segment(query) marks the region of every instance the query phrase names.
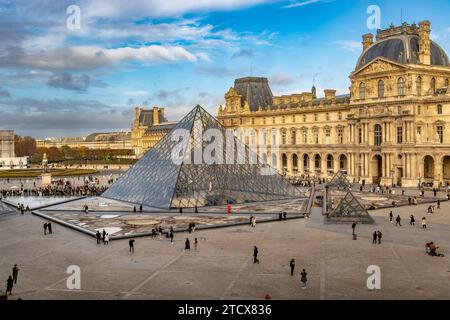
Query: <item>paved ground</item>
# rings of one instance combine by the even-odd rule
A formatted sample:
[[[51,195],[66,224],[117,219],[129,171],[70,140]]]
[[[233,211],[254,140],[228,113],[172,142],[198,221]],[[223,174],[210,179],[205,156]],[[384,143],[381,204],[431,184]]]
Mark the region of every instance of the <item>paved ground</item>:
[[[111,242],[109,246],[95,245],[95,240],[82,234],[54,224],[54,235],[43,236],[43,219],[30,215],[8,215],[0,217],[0,278],[2,289],[14,263],[20,267],[19,280],[10,299],[108,299],[261,299],[269,292],[274,299],[450,299],[448,287],[450,276],[449,258],[434,258],[424,255],[424,243],[433,239],[446,252],[450,252],[450,202],[442,204],[442,209],[432,216],[426,214],[426,206],[396,208],[393,214],[400,214],[404,219],[402,228],[391,225],[387,217],[390,210],[370,211],[379,225],[357,227],[358,241],[351,240],[351,226],[323,226],[320,215],[315,208],[310,220],[297,220],[257,225],[255,229],[240,227],[197,232],[189,236],[193,250],[193,237],[200,239],[198,249],[184,252],[184,241],[189,234],[177,234],[173,245],[167,240],[140,238],[135,241],[136,252],[132,254],[128,252],[127,240]],[[367,275],[366,270],[369,265],[380,265],[382,291],[369,291],[366,286]],[[67,290],[65,269],[70,265],[78,265],[81,269],[81,290]],[[407,221],[411,212],[415,213],[418,225],[422,216],[428,216],[429,230],[422,230],[419,225],[411,227]],[[299,273],[302,267],[308,271],[309,289],[300,289]],[[382,230],[383,235],[383,245],[372,245],[371,235],[374,230]],[[260,265],[253,265],[252,256],[254,244],[260,248]],[[289,274],[289,261],[293,256],[297,261],[297,269],[294,279]]]

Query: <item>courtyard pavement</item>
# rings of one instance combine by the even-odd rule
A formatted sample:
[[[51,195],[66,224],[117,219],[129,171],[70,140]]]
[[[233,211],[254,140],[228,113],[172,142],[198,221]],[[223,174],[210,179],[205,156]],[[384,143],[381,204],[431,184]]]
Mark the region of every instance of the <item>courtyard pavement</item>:
[[[323,225],[320,209],[314,208],[310,219],[306,219],[260,224],[253,228],[245,226],[211,230],[197,231],[193,234],[177,233],[173,245],[166,239],[137,238],[135,245],[135,254],[129,253],[127,240],[112,241],[109,245],[97,245],[94,238],[53,223],[53,234],[44,236],[42,225],[46,221],[34,215],[7,214],[0,217],[0,290],[4,290],[13,265],[17,263],[20,270],[17,284],[10,299],[259,299],[263,299],[268,292],[275,299],[450,299],[450,267],[448,255],[450,251],[450,202],[444,202],[434,215],[426,214],[427,205],[395,208],[394,215],[401,214],[403,227],[396,227],[387,221],[390,209],[370,211],[378,225],[357,225],[358,241],[352,241],[350,225]],[[68,290],[66,284],[66,268],[72,264],[81,268],[81,290]],[[367,277],[366,270],[371,264],[381,267],[381,290],[371,291],[366,288]],[[425,255],[425,244],[429,241],[435,241],[448,256],[443,258],[435,258]],[[381,245],[373,245],[371,236],[374,230],[383,231],[383,241]],[[308,289],[302,289],[300,285],[300,272],[304,267],[308,274]],[[297,265],[294,278],[289,275],[289,260],[296,258]],[[253,264],[252,252],[255,245],[259,247],[259,264]],[[422,230],[420,224],[421,216],[427,216],[428,230]],[[408,226],[410,213],[415,213],[416,227]],[[191,242],[191,252],[184,251],[184,243],[187,236]],[[194,237],[199,239],[198,249],[194,250]]]

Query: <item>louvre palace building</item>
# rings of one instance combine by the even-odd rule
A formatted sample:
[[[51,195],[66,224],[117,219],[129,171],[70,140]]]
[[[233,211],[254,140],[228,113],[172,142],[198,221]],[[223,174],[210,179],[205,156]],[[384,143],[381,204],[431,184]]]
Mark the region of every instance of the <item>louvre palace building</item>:
[[[318,98],[314,86],[310,92],[281,96],[273,96],[267,79],[253,77],[238,79],[225,95],[226,104],[218,109],[218,119],[225,127],[236,130],[241,129],[245,132],[253,132],[242,137],[247,144],[259,146],[267,144],[269,152],[272,145],[279,144],[277,155],[259,151],[261,159],[276,167],[282,174],[290,177],[299,176],[319,177],[329,179],[338,171],[345,171],[351,181],[410,187],[427,184],[436,186],[450,184],[450,66],[447,54],[439,45],[430,39],[431,26],[429,21],[423,21],[417,25],[404,23],[400,26],[377,31],[376,37],[371,33],[363,36],[361,55],[356,63],[355,69],[350,75],[351,84],[349,94],[337,96],[335,90],[325,90],[323,97]]]

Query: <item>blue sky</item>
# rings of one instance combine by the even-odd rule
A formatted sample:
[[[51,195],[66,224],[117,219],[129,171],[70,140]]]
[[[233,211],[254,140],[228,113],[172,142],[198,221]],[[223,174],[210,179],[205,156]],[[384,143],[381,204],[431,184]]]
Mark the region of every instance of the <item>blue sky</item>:
[[[448,20],[449,0],[418,1],[312,0],[144,0],[128,1],[126,6],[120,0],[70,1],[50,1],[0,0],[0,129],[13,129],[19,134],[39,138],[61,136],[82,136],[96,131],[129,130],[133,115],[133,106],[164,106],[169,120],[178,120],[198,103],[215,115],[218,105],[224,102],[223,97],[236,78],[252,75],[268,77],[275,95],[296,93],[310,90],[314,79],[320,95],[323,89],[335,89],[341,94],[348,93],[349,76],[361,51],[361,34],[375,31],[367,29],[368,5],[378,5],[381,10],[381,26],[398,25],[402,20],[411,23],[427,19],[431,21],[434,39],[449,52],[450,24]],[[72,4],[77,4],[81,10],[81,30],[71,30],[66,27],[66,8]]]

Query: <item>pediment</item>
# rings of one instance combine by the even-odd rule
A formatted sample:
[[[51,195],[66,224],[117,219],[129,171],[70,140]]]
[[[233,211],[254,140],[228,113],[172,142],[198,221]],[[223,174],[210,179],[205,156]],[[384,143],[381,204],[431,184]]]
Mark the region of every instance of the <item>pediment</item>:
[[[403,70],[407,68],[401,64],[379,57],[371,62],[360,69],[355,71],[353,75],[361,75],[377,73],[389,71],[394,71]]]

